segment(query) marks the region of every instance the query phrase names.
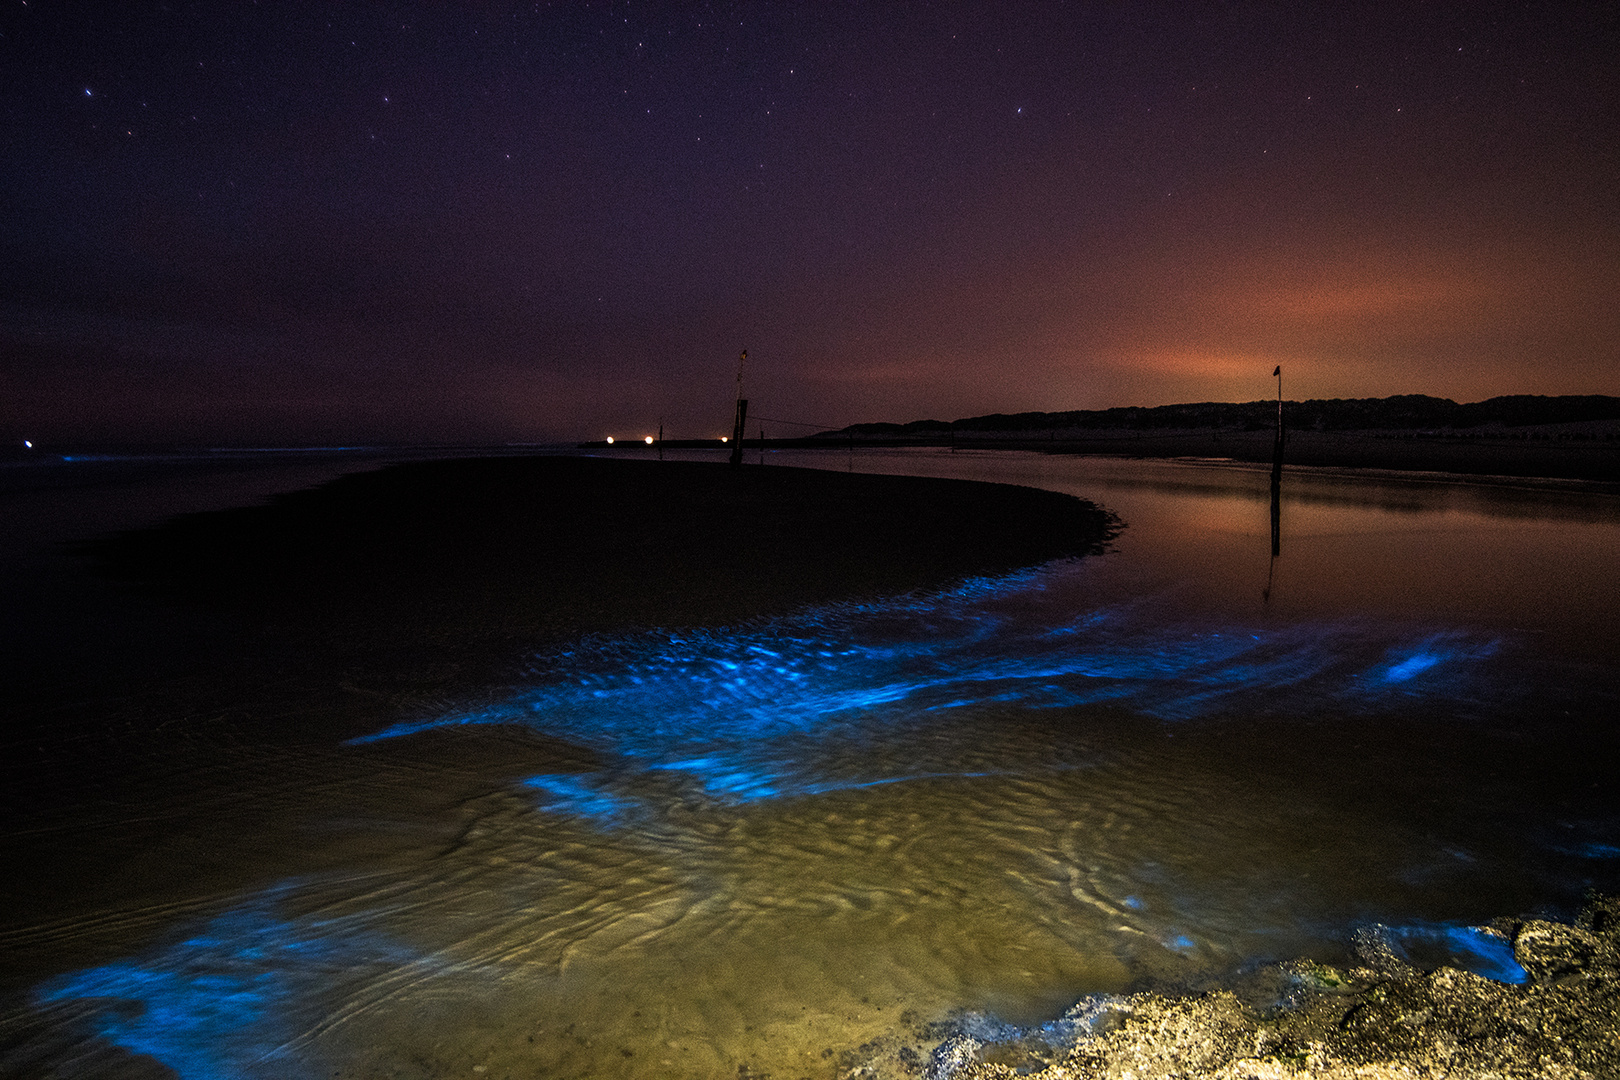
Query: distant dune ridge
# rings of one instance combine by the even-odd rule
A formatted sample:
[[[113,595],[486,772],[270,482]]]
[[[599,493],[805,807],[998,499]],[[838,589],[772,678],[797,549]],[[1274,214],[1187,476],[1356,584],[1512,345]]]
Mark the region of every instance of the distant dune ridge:
[[[1565,479],[1620,483],[1620,397],[1513,395],[1467,404],[1421,395],[1401,395],[1378,399],[1319,399],[1283,402],[1287,463],[1297,465]],[[1238,403],[1209,402],[1160,406],[989,415],[948,421],[860,424],[801,440],[808,445],[829,442],[1044,450],[1057,453],[1111,454],[1138,457],[1206,457],[1257,462],[1271,461],[1278,402],[1272,399]]]
[[[1597,395],[1565,396],[1510,395],[1467,404],[1424,395],[1398,395],[1385,398],[1321,399],[1283,402],[1286,426],[1331,431],[1365,430],[1506,428],[1620,419],[1620,397]],[[1207,402],[1156,406],[986,415],[949,421],[923,420],[906,423],[857,424],[825,435],[917,434],[943,432],[1039,432],[1049,430],[1152,430],[1198,428],[1246,430],[1270,429],[1275,423],[1277,402],[1274,398],[1240,403]]]

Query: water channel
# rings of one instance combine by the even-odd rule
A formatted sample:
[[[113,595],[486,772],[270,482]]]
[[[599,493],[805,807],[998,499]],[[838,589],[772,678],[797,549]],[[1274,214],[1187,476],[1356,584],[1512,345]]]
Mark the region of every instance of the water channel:
[[[201,869],[128,907],[116,902],[6,929],[0,943],[35,957],[0,1022],[0,1065],[70,1076],[291,1077],[681,1077],[913,1075],[950,1025],[1033,1030],[1084,996],[1150,986],[1197,988],[1289,956],[1345,963],[1356,927],[1386,923],[1487,974],[1511,978],[1452,931],[1501,914],[1570,914],[1588,888],[1620,888],[1620,798],[1611,777],[1620,682],[1620,498],[1580,485],[1289,470],[1280,509],[1280,555],[1272,557],[1267,470],[1222,463],[924,451],[770,454],[765,463],[997,480],[1072,492],[1111,508],[1126,525],[1108,554],[964,582],[942,592],[834,605],[714,632],[654,627],[519,658],[507,684],[410,709],[339,745],[268,746],[219,727],[137,822],[64,814],[38,825],[71,846],[80,833],[122,828],[146,863],[116,872],[172,879],[179,868],[283,858],[284,838],[211,851],[203,827],[175,852],[169,820],[228,804],[301,820],[302,869],[249,890],[219,891]],[[116,497],[75,517],[60,487],[50,497],[62,536],[106,526]],[[209,755],[254,762],[255,781],[220,790]],[[262,473],[209,497],[224,504],[270,482]],[[138,483],[175,483],[161,468]]]

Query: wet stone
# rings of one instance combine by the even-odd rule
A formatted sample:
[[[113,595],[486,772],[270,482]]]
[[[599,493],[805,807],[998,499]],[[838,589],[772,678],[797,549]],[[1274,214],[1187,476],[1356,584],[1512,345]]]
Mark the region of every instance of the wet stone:
[[[1600,941],[1597,936],[1578,927],[1538,920],[1523,923],[1514,939],[1515,958],[1537,983],[1555,983],[1580,978],[1589,967],[1600,948]]]
[[[1020,1075],[1045,1080],[1165,1080],[1196,1077],[1214,1080],[1279,1080],[1304,1076],[1329,1080],[1389,1080],[1422,1076],[1469,1080],[1593,1080],[1620,1076],[1620,904],[1609,898],[1593,901],[1574,926],[1539,919],[1523,922],[1511,934],[1516,960],[1530,976],[1529,982],[1509,983],[1451,967],[1421,973],[1404,958],[1390,927],[1367,927],[1354,941],[1362,966],[1346,973],[1302,960],[1276,966],[1259,982],[1277,987],[1280,1003],[1268,1008],[1223,989],[1186,997],[1142,992],[1106,1002],[1090,999],[1070,1011],[1070,1017],[1109,1015],[1110,1022],[1090,1025],[1062,1057],[1039,1070],[993,1043],[960,1031],[935,1050],[928,1075],[936,1080],[1003,1080]]]
[[[1396,944],[1393,929],[1380,923],[1357,930],[1353,936],[1353,946],[1357,957],[1364,965],[1385,978],[1404,978],[1415,974],[1416,970],[1406,959]]]

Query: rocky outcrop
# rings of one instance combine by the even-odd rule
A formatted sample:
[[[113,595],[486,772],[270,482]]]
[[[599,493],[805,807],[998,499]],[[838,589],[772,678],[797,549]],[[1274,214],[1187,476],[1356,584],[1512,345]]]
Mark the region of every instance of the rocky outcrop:
[[[1150,993],[1087,999],[1055,1024],[1002,1039],[974,1037],[970,1024],[942,1043],[924,1072],[930,1080],[985,1080],[1026,1077],[1036,1080],[1266,1080],[1303,1077],[1367,1080],[1435,1078],[1454,1080],[1599,1080],[1620,1077],[1620,898],[1594,900],[1574,925],[1538,920],[1503,922],[1477,932],[1501,937],[1527,977],[1517,986],[1446,966],[1426,973],[1411,966],[1388,936],[1375,931],[1357,937],[1358,965],[1344,972],[1303,961],[1275,967],[1264,974],[1276,987],[1270,1004],[1244,999],[1231,989],[1181,997]]]

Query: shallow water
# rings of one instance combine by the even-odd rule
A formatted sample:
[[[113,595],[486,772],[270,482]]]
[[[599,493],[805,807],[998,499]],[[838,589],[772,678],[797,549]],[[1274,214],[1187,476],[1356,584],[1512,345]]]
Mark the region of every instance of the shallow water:
[[[1004,480],[1075,492],[1110,507],[1127,523],[1111,554],[963,584],[938,594],[826,607],[716,632],[653,628],[514,661],[508,683],[439,700],[369,706],[370,732],[342,743],[275,742],[223,719],[174,718],[173,749],[126,765],[152,774],[138,809],[83,800],[28,819],[64,850],[110,832],[133,853],[101,874],[107,898],[5,930],[0,946],[27,957],[29,975],[1,1024],[3,1066],[66,1075],[279,1076],[843,1076],[862,1061],[901,1076],[943,1036],[937,1022],[1038,1025],[1088,993],[1204,981],[1289,955],[1343,961],[1356,927],[1386,922],[1401,940],[1439,942],[1486,974],[1502,977],[1501,957],[1470,954],[1456,928],[1503,913],[1569,910],[1587,888],[1620,886],[1620,809],[1609,779],[1620,657],[1620,500],[1575,485],[1511,486],[1290,471],[1284,486],[1281,557],[1271,560],[1266,472],[1211,464],[922,451],[856,454],[856,469]],[[771,454],[769,461],[846,468],[848,456]],[[150,723],[162,703],[130,705],[130,723]]]

